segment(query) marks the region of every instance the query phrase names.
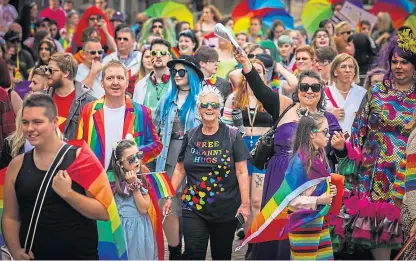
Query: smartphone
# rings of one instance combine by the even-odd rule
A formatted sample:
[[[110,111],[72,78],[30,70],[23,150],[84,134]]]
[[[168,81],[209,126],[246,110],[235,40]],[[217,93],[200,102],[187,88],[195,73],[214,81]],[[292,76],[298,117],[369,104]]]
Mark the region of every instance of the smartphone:
[[[244,219],[243,215],[240,213],[238,213],[236,217],[240,224],[243,225],[244,225],[245,222]]]

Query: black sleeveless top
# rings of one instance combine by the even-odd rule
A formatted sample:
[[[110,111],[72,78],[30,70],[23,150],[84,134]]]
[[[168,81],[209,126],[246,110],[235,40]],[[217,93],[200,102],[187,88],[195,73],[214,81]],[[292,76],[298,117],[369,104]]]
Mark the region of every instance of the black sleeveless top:
[[[42,260],[54,259],[58,260],[69,259],[75,260],[79,259],[98,260],[98,234],[96,222],[83,216],[57,195],[50,184],[48,188],[39,219],[32,249],[35,259]],[[24,158],[22,166],[16,178],[15,187],[16,195],[20,213],[21,223],[19,234],[20,243],[23,248],[33,209],[39,189],[46,172],[38,169],[34,162],[32,150],[24,154]],[[76,147],[72,147],[66,155],[62,163],[58,169],[63,170],[67,169],[76,157]],[[85,190],[79,185],[72,181],[72,189],[82,195],[86,195]]]
[[[273,119],[271,115],[267,112],[266,111],[262,112],[261,111],[257,111],[256,117],[254,121],[253,127],[272,127],[273,125]],[[249,121],[247,109],[243,110],[242,111],[242,115],[244,127],[251,127]],[[251,117],[252,120],[254,116],[254,109],[250,109],[251,113],[250,117]]]

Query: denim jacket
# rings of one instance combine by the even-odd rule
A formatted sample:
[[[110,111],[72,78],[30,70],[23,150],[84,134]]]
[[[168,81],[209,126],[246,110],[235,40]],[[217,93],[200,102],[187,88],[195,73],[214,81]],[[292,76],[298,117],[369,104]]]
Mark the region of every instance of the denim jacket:
[[[176,95],[173,102],[171,103],[170,108],[167,114],[163,115],[162,116],[164,104],[166,103],[167,96],[165,96],[161,102],[160,102],[155,114],[155,118],[154,120],[157,132],[158,132],[163,144],[163,148],[156,160],[156,167],[155,171],[164,171],[165,169],[166,162],[169,149],[174,120],[178,110],[177,101],[177,95]],[[201,124],[201,120],[197,117],[198,113],[197,106],[196,106],[188,111],[184,128],[185,133],[189,130]]]

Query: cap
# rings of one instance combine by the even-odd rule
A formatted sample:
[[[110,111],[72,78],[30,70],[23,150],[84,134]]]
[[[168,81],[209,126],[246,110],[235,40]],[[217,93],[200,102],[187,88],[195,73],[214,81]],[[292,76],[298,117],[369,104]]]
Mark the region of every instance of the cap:
[[[110,21],[116,21],[125,22],[125,18],[123,13],[119,11],[118,11],[114,13],[111,18]]]

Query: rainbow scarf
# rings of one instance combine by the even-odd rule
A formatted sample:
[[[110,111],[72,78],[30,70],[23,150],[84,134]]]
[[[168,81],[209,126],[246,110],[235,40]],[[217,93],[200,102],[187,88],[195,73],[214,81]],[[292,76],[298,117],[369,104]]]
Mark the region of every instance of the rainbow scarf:
[[[124,139],[127,134],[132,134],[139,149],[144,154],[143,162],[147,163],[155,159],[160,152],[163,146],[160,140],[153,123],[151,111],[145,106],[132,102],[130,98],[126,97],[125,114],[122,138]],[[104,167],[106,146],[105,145],[104,114],[104,96],[102,98],[87,104],[83,108],[80,114],[79,123],[76,138],[85,140]]]
[[[81,151],[73,163],[68,167],[67,171],[73,182],[77,183],[87,191],[106,208],[110,218],[108,222],[102,221],[97,221],[97,225],[99,236],[98,250],[100,259],[110,260],[121,259],[127,259],[127,255],[123,231],[120,222],[116,205],[107,175],[102,166],[89,147],[84,141],[80,140],[76,141],[70,141],[69,144],[79,147],[81,147]]]
[[[256,217],[247,233],[245,238],[241,243],[237,250],[241,249],[246,243],[255,243],[286,239],[288,238],[288,233],[302,225],[324,216],[331,210],[329,205],[317,208],[317,210],[299,210],[288,216],[288,206],[291,201],[307,189],[318,184],[322,191],[329,192],[329,174],[328,169],[321,161],[316,158],[313,161],[309,175],[307,175],[304,165],[304,157],[302,153],[298,152],[292,158],[286,171],[284,179],[280,187],[273,196]]]

